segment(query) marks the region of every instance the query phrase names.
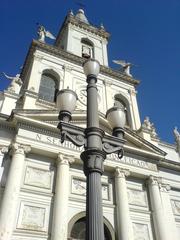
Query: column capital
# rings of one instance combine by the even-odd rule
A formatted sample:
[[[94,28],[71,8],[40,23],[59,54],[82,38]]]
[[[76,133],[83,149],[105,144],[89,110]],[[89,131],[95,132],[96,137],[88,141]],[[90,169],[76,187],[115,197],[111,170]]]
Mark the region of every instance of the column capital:
[[[130,171],[128,169],[124,169],[122,168],[116,167],[115,172],[115,177],[118,178],[124,178],[130,175]]]
[[[28,145],[24,145],[20,143],[12,143],[10,146],[12,155],[14,153],[20,154],[24,154],[23,155],[31,151],[31,147]]]
[[[3,148],[2,146],[1,153],[5,154],[8,153],[9,149],[9,146],[4,146]]]
[[[162,183],[162,178],[161,177],[153,176],[152,175],[150,176],[149,177],[147,182],[152,185],[157,185],[160,186],[158,185]]]
[[[161,192],[169,192],[171,190],[171,186],[168,184],[166,184],[160,183],[159,186]]]
[[[68,165],[72,164],[75,160],[74,156],[72,155],[65,154],[59,153],[57,159],[57,163],[60,164]]]

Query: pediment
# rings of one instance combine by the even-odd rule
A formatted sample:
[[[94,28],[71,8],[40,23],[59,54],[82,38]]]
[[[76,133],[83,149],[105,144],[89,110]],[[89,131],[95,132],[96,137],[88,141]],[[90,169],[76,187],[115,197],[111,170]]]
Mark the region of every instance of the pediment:
[[[9,120],[12,119],[18,119],[19,117],[19,121],[27,121],[29,125],[30,124],[36,125],[36,127],[42,127],[46,128],[47,127],[49,131],[52,127],[52,131],[54,131],[59,122],[58,117],[58,111],[54,110],[14,110],[14,111]],[[145,154],[148,156],[157,156],[162,157],[166,155],[166,153],[156,146],[150,142],[146,140],[137,134],[136,132],[126,128],[125,131],[125,137],[126,142],[124,147],[125,151],[129,152],[133,152],[139,154]],[[77,111],[73,114],[72,123],[80,127],[85,127],[86,123],[86,111]],[[110,135],[112,131],[104,115],[100,113],[99,115],[100,127],[101,128],[105,131],[107,135]]]

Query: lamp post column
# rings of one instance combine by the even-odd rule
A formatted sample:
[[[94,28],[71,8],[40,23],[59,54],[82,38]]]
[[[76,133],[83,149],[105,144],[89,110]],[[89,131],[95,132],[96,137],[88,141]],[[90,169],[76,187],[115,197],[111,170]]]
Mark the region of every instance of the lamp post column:
[[[68,205],[69,185],[69,165],[74,161],[74,157],[61,154],[59,154],[57,160],[57,170],[56,183],[55,190],[54,203],[53,212],[52,231],[52,235],[51,239],[54,240],[62,240],[67,239],[67,221]]]
[[[99,127],[98,107],[97,98],[97,88],[96,84],[97,78],[93,75],[88,75],[87,78],[87,124],[86,135],[87,143],[86,150],[81,154],[81,158],[84,163],[84,172],[87,178],[87,182],[86,205],[86,240],[104,240],[104,228],[103,221],[102,200],[102,195],[101,176],[104,170],[103,166],[103,162],[105,158],[105,154],[102,150],[102,140],[104,133]]]

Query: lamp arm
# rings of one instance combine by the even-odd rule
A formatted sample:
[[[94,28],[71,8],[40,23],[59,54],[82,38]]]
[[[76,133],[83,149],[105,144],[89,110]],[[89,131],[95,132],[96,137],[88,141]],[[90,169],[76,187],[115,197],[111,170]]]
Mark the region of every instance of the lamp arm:
[[[65,140],[69,140],[70,141],[74,144],[79,147],[84,145],[85,143],[85,137],[83,135],[79,134],[73,134],[69,133],[66,131],[61,131],[61,142],[62,144]]]
[[[116,146],[107,142],[104,142],[102,146],[102,150],[107,154],[117,153],[119,158],[121,159],[123,156],[123,151],[122,146]]]

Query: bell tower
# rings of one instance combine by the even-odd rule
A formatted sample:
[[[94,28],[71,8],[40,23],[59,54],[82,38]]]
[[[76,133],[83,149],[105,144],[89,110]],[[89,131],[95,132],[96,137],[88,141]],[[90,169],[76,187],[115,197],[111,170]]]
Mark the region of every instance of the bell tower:
[[[68,14],[60,30],[55,43],[56,47],[60,48],[68,52],[76,55],[80,57],[89,58],[94,58],[99,61],[101,65],[108,66],[107,45],[110,34],[105,30],[103,26],[97,27],[90,24],[82,9],[79,9],[75,16],[72,11]]]

